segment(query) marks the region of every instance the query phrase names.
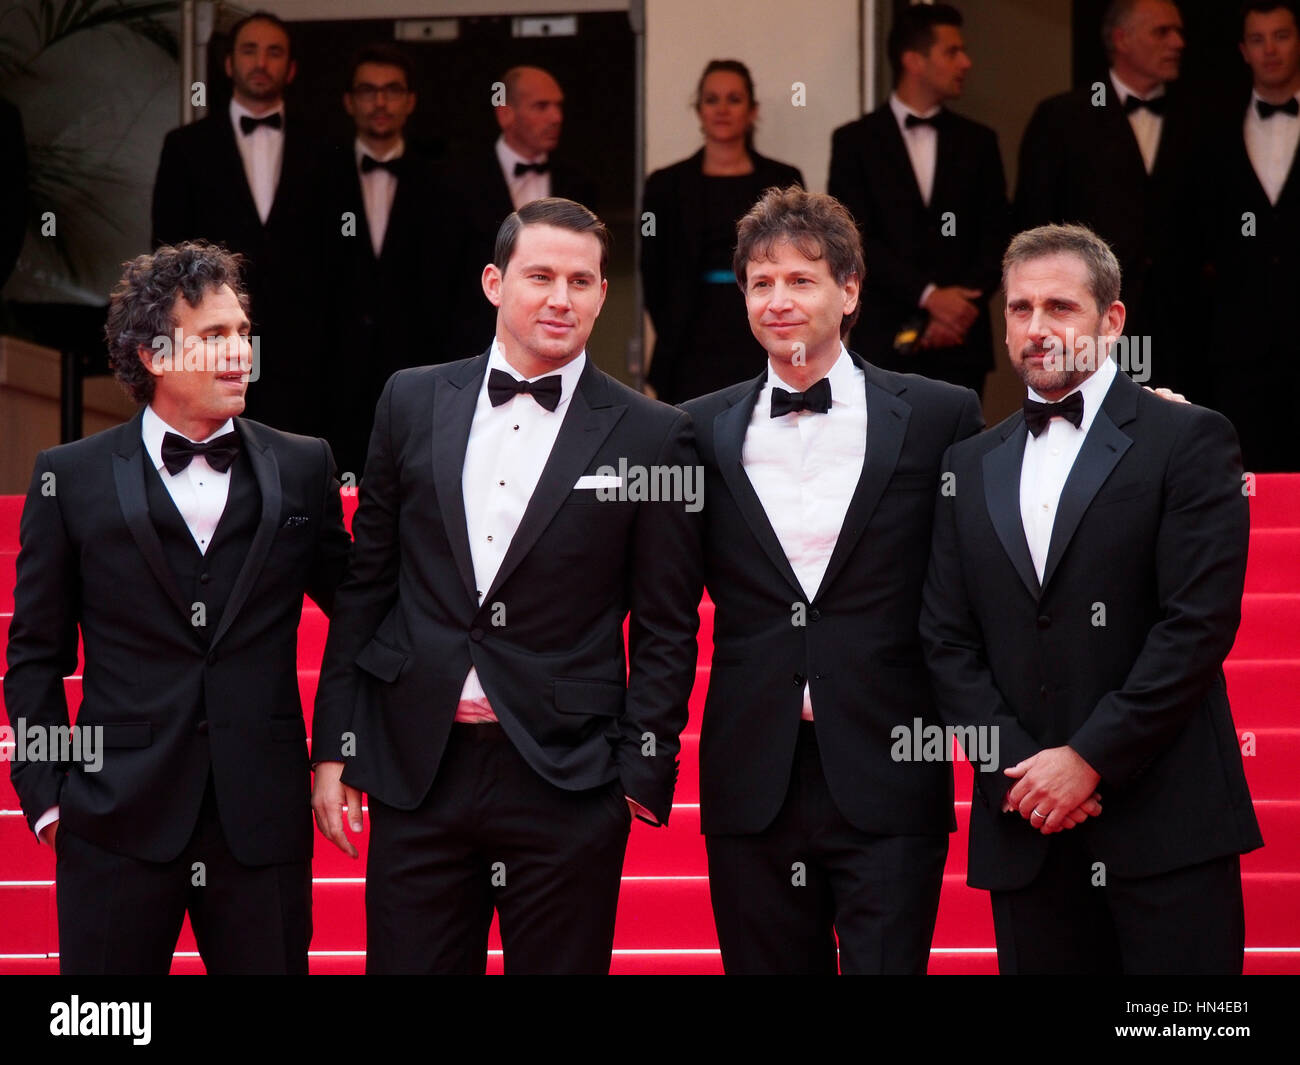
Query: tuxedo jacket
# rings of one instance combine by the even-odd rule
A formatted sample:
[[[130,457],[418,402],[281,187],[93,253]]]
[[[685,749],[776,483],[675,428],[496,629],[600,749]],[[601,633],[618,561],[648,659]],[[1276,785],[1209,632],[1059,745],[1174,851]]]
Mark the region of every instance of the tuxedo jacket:
[[[1121,297],[1127,308],[1126,336],[1152,336],[1153,383],[1185,384],[1180,355],[1191,361],[1193,348],[1178,333],[1195,310],[1199,238],[1189,220],[1194,217],[1196,176],[1206,165],[1196,131],[1202,120],[1190,107],[1176,83],[1169,84],[1158,149],[1151,175],[1147,174],[1136,137],[1109,77],[1103,78],[1104,101],[1095,107],[1092,87],[1084,87],[1045,100],[1036,108],[1021,141],[1015,209],[1017,231],[1050,223],[1082,223],[1108,241],[1123,270]],[[1185,368],[1194,378],[1198,368],[1193,363]]]
[[[309,352],[323,350],[331,327],[321,300],[329,298],[333,282],[323,274],[329,238],[340,230],[342,221],[331,213],[323,174],[331,154],[324,139],[300,118],[287,113],[280,177],[265,225],[260,219],[247,181],[229,113],[224,107],[196,122],[170,131],[165,138],[153,191],[152,228],[154,247],[197,238],[219,243],[245,256],[244,279],[250,295],[254,332],[261,337],[260,378],[249,386],[249,410],[282,430],[321,432],[326,424],[322,414],[324,394],[319,375],[300,372]]]
[[[444,243],[450,266],[449,292],[454,293],[457,321],[446,328],[449,356],[459,358],[478,349],[484,336],[493,335],[497,312],[482,292],[481,277],[484,266],[492,260],[496,236],[502,222],[515,210],[511,197],[493,142],[475,145],[451,157],[440,170],[439,194],[443,201],[448,228]],[[597,189],[586,173],[567,161],[550,157],[551,195],[576,201],[597,212]]]
[[[853,343],[874,365],[906,370],[908,357],[895,354],[893,341],[900,328],[926,314],[918,304],[926,285],[960,285],[980,290],[979,315],[962,346],[925,352],[925,356],[976,371],[994,369],[988,302],[1000,283],[1000,263],[1007,239],[1008,212],[1004,173],[995,133],[988,127],[947,110],[940,111],[934,180],[929,206],[924,203],[895,117],[888,103],[837,130],[833,133],[828,192],[847,207],[861,230],[866,271],[861,300],[861,314],[852,335]],[[945,233],[950,221],[956,232]]]
[[[710,222],[706,192],[706,178],[703,172],[704,148],[688,158],[650,174],[645,183],[643,209],[656,215],[656,234],[641,241],[641,270],[645,305],[655,328],[655,348],[649,379],[666,399],[673,390],[677,360],[694,349],[686,333],[691,329],[708,253],[705,242]],[[755,184],[761,188],[804,185],[800,170],[750,150]],[[738,314],[743,310],[743,297],[736,291]]]
[[[138,415],[118,427],[40,453],[24,508],[4,695],[10,722],[51,727],[69,724],[63,677],[77,672],[79,627],[84,650],[83,695],[76,724],[103,727],[103,761],[97,773],[74,763],[14,762],[11,776],[29,824],[59,804],[61,826],[113,852],[157,863],[174,859],[190,840],[210,773],[225,836],[236,859],[250,865],[304,860],[311,856],[310,778],[297,676],[297,632],[304,591],[328,612],[350,550],[329,448],[324,441],[292,436],[240,417],[233,420],[244,447],[232,473],[229,501],[204,561],[219,557],[237,497],[251,500],[250,542],[222,590],[225,606],[196,622],[195,603],[207,598],[209,567],[197,560],[193,583],[177,575],[159,531],[168,520],[185,527],[148,460]],[[256,486],[235,482],[249,472]]]
[[[558,788],[582,791],[620,779],[625,791],[665,823],[672,803],[681,731],[695,674],[699,589],[698,523],[680,501],[603,500],[578,481],[604,467],[690,467],[696,463],[688,416],[625,387],[587,361],[546,465],[492,585],[477,596],[461,479],[469,432],[488,360],[487,352],[473,359],[400,371],[387,384],[378,406],[353,530],[357,545],[349,575],[339,591],[323,665],[313,727],[313,759],[346,761],[343,780],[394,807],[412,810],[424,800],[438,772],[466,677],[472,665],[507,736],[535,772]],[[630,609],[627,657],[622,627]]]
[[[444,361],[453,355],[444,349],[443,331],[431,324],[428,302],[432,293],[442,292],[445,269],[445,204],[438,202],[433,165],[409,147],[399,163],[398,179],[380,252],[375,255],[353,143],[349,142],[333,150],[329,175],[332,217],[340,218],[349,212],[355,220],[355,230],[336,225],[329,230],[331,275],[337,282],[337,301],[332,312],[336,328],[335,365],[340,378],[350,380],[348,388],[332,390],[331,442],[342,468],[360,474],[375,405],[387,379],[400,368]]]
[[[829,792],[843,816],[862,831],[881,834],[947,833],[954,827],[951,766],[947,763],[903,763],[890,758],[895,725],[912,729],[914,718],[936,724],[917,627],[941,457],[951,444],[978,431],[983,423],[975,393],[946,383],[882,370],[851,356],[865,374],[867,429],[865,462],[821,585],[810,599],[802,589],[741,462],[745,434],[767,374],[682,405],[693,420],[706,473],[704,520],[705,581],[715,606],[713,659],[700,739],[701,828],[708,834],[751,834],[763,831],[776,817],[788,792],[806,682],[809,686],[822,764]],[[795,623],[794,603],[804,606],[804,625]]]
[[[1246,784],[1221,668],[1238,630],[1248,544],[1249,514],[1236,435],[1228,420],[1208,409],[1161,400],[1118,373],[1083,443],[1061,494],[1041,584],[1031,561],[1020,513],[1020,474],[1027,433],[1021,411],[980,437],[955,445],[943,461],[956,490],[939,498],[921,628],[940,712],[947,723],[997,729],[1000,765],[995,772],[976,771],[971,813],[968,883],[981,888],[1010,891],[1029,884],[1041,867],[1050,841],[1017,814],[1000,812],[1012,780],[1001,771],[1045,748],[1068,744],[1099,773],[1103,812],[1073,830],[1111,875],[1143,878],[1257,847],[1262,843]]]

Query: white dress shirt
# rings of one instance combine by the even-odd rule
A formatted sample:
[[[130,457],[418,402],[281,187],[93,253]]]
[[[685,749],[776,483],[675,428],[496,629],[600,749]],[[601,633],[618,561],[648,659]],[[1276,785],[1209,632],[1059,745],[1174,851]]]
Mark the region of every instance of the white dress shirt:
[[[1243,133],[1246,150],[1255,173],[1271,204],[1276,204],[1294,163],[1300,136],[1300,117],[1278,112],[1265,119],[1260,117],[1256,105],[1260,98],[1258,94],[1253,92],[1244,120]]]
[[[1164,116],[1157,115],[1146,108],[1139,108],[1127,116],[1136,139],[1143,159],[1145,169],[1148,174],[1152,172],[1158,150]],[[1112,68],[1109,75],[1122,107],[1130,95],[1139,95],[1121,81]],[[1163,83],[1143,99],[1155,99],[1165,95],[1165,87]]]
[[[539,376],[546,377],[558,373],[561,379],[561,398],[555,411],[548,411],[529,394],[517,395],[498,407],[492,407],[487,385],[493,369],[502,370],[518,380],[523,378],[507,362],[499,340],[494,340],[470,429],[462,474],[462,486],[468,534],[479,602],[489,591],[550,455],[586,361],[585,351],[559,370]],[[483,722],[496,720],[475,670],[472,666],[463,685],[455,720],[465,722]]]
[[[840,355],[827,375],[832,393],[832,407],[825,415],[803,411],[771,418],[772,388],[801,391],[783,380],[769,361],[767,380],[755,404],[742,450],[742,465],[808,601],[816,597],[860,476],[866,452],[867,414],[864,376],[841,345]],[[805,683],[802,718],[812,720],[811,688]]]
[[[161,452],[163,437],[168,431],[184,437],[156,414],[151,406],[146,406],[143,412],[141,428],[144,447],[201,553],[206,553],[227,502],[231,470],[220,473],[214,470],[203,456],[195,456],[185,469],[174,475],[170,474],[163,464]],[[38,838],[44,827],[60,818],[57,804],[43,813],[33,826]],[[200,443],[233,431],[233,420],[228,419],[219,429]]]
[[[358,137],[353,145],[373,252],[376,259],[380,257],[398,181],[397,176],[386,169],[376,168],[367,173],[360,170],[363,156],[370,156],[383,163],[398,158],[404,154],[404,142],[400,137],[395,147],[379,156],[365,147]]]
[[[898,124],[911,165],[914,178],[924,204],[928,207],[931,199],[937,160],[937,148],[938,132],[935,127],[928,125],[914,126],[909,130],[906,125],[906,118],[909,114],[928,119],[943,110],[938,105],[923,113],[915,112],[902,102],[895,92],[890,94],[889,105]],[[924,288],[918,301],[918,306],[924,307],[926,299],[938,286],[934,283],[928,283]]]
[[[263,118],[267,115],[256,115],[231,98],[229,112],[246,179],[261,221],[265,224],[272,208],[281,171],[284,137],[284,130],[262,125],[249,134],[244,134],[240,127],[240,117]],[[280,113],[282,124],[285,120],[283,105],[265,114]]]
[[[1093,374],[1074,390],[1083,395],[1083,418],[1078,428],[1062,417],[1053,417],[1045,430],[1036,437],[1027,433],[1020,478],[1020,509],[1025,536],[1038,579],[1042,581],[1061,493],[1086,436],[1116,376],[1117,369],[1113,359],[1107,357]],[[1046,401],[1032,389],[1028,389],[1029,397],[1039,402]]]
[[[497,138],[495,149],[507,185],[510,191],[512,202],[516,210],[528,203],[551,195],[551,175],[549,171],[541,174],[531,171],[519,176],[514,175],[516,163],[545,163],[549,157],[545,153],[531,159],[516,153],[505,141],[503,134]]]

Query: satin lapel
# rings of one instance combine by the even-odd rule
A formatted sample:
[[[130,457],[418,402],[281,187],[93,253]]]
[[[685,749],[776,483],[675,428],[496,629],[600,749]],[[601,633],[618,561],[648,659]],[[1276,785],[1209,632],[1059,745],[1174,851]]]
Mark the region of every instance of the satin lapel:
[[[756,492],[743,467],[743,444],[754,408],[767,377],[766,367],[744,398],[715,416],[713,425],[714,443],[720,472],[748,526],[776,569],[787,581],[799,599],[803,599],[805,595]]]
[[[1022,417],[1018,417],[1015,423],[1009,427],[1002,443],[984,455],[982,465],[986,508],[1003,548],[1030,594],[1037,600],[1041,591],[1025,535],[1020,509],[1020,479],[1025,444],[1028,434]]]
[[[864,371],[868,414],[866,450],[861,473],[817,594],[829,587],[860,539],[885,490],[898,462],[911,412],[911,405],[872,380],[872,370],[855,357],[854,361]]]
[[[476,609],[479,602],[469,542],[463,494],[462,475],[470,430],[488,359],[488,352],[467,364],[460,374],[441,378],[436,386],[432,419],[432,470],[438,504],[445,532],[465,588]]]
[[[142,411],[120,429],[120,440],[114,449],[113,472],[118,499],[123,517],[145,561],[164,591],[188,624],[191,618],[191,607],[184,600],[165,556],[161,542],[149,514],[142,461],[149,461],[147,454],[142,456],[143,444],[141,436]]]
[[[218,140],[223,146],[222,150],[228,157],[229,165],[233,168],[230,172],[239,176],[234,183],[244,211],[259,229],[263,224],[258,213],[256,202],[249,186],[235,132],[227,110],[213,116],[216,127]],[[271,211],[268,215],[268,222],[274,210],[274,200]]]
[[[1104,107],[1092,109],[1097,112],[1103,136],[1111,141],[1119,154],[1117,165],[1126,168],[1135,176],[1139,175],[1144,182],[1150,180],[1137,139],[1114,85],[1106,81],[1106,102]],[[1165,146],[1167,129],[1162,128],[1160,142],[1157,149],[1156,163],[1153,167],[1152,174],[1156,172],[1161,152]]]
[[[235,418],[235,425],[253,470],[261,498],[261,515],[252,543],[233,585],[230,595],[213,636],[213,647],[221,640],[247,599],[256,581],[260,575],[281,520],[282,491],[277,459],[273,449],[259,441],[241,418]]]
[[[626,405],[612,401],[604,376],[588,357],[551,452],[484,602],[489,602],[496,589],[500,588],[531,550],[570,494],[601,445],[626,411]]]
[[[311,169],[321,161],[309,157],[307,153],[308,144],[303,140],[301,124],[296,131],[289,123],[286,115],[283,139],[282,164],[271,206],[265,223],[268,228],[275,223],[278,215],[288,209],[285,205],[287,200],[303,195],[304,191],[312,188],[317,179]]]
[[[420,190],[413,187],[411,176],[399,176],[393,198],[379,258],[392,253],[397,244],[410,228],[408,217],[413,206],[411,196],[419,194]]]
[[[886,103],[874,113],[873,117],[879,116],[872,131],[874,140],[878,146],[881,154],[880,168],[882,174],[894,174],[907,187],[914,209],[923,212],[927,211],[903,137],[891,107]],[[869,168],[877,164],[868,153],[867,163]],[[936,151],[936,172],[938,169],[938,155]],[[933,188],[931,202],[934,201]]]
[[[1133,417],[1136,405],[1135,398],[1128,390],[1137,388],[1122,374],[1118,374],[1092,424],[1062,490],[1053,526],[1044,572],[1043,587],[1048,585],[1082,518],[1097,492],[1134,441],[1117,427]]]

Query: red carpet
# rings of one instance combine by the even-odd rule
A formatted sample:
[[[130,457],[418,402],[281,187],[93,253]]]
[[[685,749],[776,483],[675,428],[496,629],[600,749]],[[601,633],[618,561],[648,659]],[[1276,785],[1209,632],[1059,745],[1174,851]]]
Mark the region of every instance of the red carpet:
[[[1226,670],[1235,719],[1247,753],[1244,763],[1267,846],[1243,859],[1247,928],[1247,973],[1300,973],[1300,781],[1293,769],[1300,761],[1300,475],[1260,475],[1252,505],[1252,537],[1241,630]],[[625,865],[612,965],[615,973],[721,973],[709,901],[703,840],[699,833],[697,748],[711,650],[712,608],[707,601],[701,606],[701,654],[671,828],[655,830],[634,822]],[[52,855],[30,835],[9,782],[7,760],[0,764],[0,973],[57,973],[57,934]],[[318,838],[314,872],[315,931],[310,968],[316,973],[359,973],[364,969],[363,889],[365,833],[360,860],[352,861]],[[959,831],[952,837],[930,966],[931,973],[991,973],[997,971],[988,896],[964,886],[967,802],[958,802]],[[21,497],[0,497],[0,648],[6,644],[11,613]],[[299,681],[309,723],[327,619],[308,601],[300,628]],[[187,926],[173,960],[173,973],[203,972]],[[957,763],[957,796],[969,796],[970,767]],[[493,927],[489,972],[501,971],[500,943]],[[74,710],[80,699],[80,670],[65,681]]]

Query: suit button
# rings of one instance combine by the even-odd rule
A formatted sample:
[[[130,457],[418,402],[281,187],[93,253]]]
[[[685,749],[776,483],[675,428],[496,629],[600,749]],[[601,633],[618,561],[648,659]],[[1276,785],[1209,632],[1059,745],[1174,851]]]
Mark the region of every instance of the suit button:
[[[811,620],[816,621],[820,620],[821,615],[819,609],[813,608],[810,612],[809,617],[810,615]]]
[[[1039,629],[1046,629],[1050,627],[1051,623],[1051,618],[1047,615],[1042,615],[1037,618],[1037,625]]]
[[[210,576],[207,572],[203,572],[205,573],[200,574],[199,579],[200,583],[205,584],[210,583]]]
[[[209,731],[209,723],[207,719],[203,719],[196,725],[196,733],[201,736],[207,735]]]
[[[805,685],[806,681],[806,677],[802,674],[796,672],[793,676],[793,682],[794,686],[801,687]]]
[[[481,642],[485,634],[483,630],[477,627],[470,630],[470,638],[475,642]]]

